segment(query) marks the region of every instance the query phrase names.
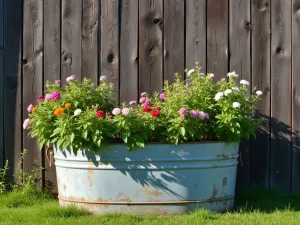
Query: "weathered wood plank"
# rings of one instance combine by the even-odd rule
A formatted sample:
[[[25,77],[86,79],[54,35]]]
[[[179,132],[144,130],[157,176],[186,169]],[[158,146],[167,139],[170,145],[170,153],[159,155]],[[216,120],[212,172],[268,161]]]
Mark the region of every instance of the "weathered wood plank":
[[[82,21],[82,0],[62,0],[62,30],[61,63],[61,78],[64,84],[66,78],[72,74],[77,76],[77,80],[81,80],[81,37],[82,33],[81,31],[82,25],[81,27]]]
[[[292,120],[293,133],[292,160],[292,193],[300,194],[300,175],[299,177],[300,171],[300,64],[299,66],[300,58],[300,38],[299,40],[300,34],[300,0],[293,0],[292,7],[292,36],[292,53],[293,51],[292,60],[292,78],[293,82],[292,91],[293,98],[292,99],[292,110],[293,115]]]
[[[23,83],[23,118],[27,118],[28,116],[27,108],[30,103],[35,101],[38,96],[42,94],[43,88],[43,19],[43,2],[38,0],[25,0],[23,10],[23,44]],[[23,131],[23,148],[27,150],[27,154],[23,161],[23,167],[25,171],[33,169],[33,165],[36,161],[41,167],[42,158],[42,154],[37,144],[36,140],[28,138],[28,130]]]
[[[140,1],[139,8],[139,64],[139,92],[147,91],[151,93],[155,91],[161,91],[163,78],[163,50],[162,46],[163,32],[163,0],[146,0],[144,1]]]
[[[207,3],[207,72],[214,73],[215,75],[215,79],[219,80],[227,74],[228,70],[228,58],[229,60],[228,53],[228,1],[210,0]]]
[[[44,27],[46,28],[44,31],[44,82],[48,81],[52,82],[56,80],[60,80],[60,67],[61,59],[60,61],[61,41],[60,39],[61,35],[60,30],[61,24],[60,17],[61,11],[61,7],[60,0],[44,0]],[[55,167],[49,167],[48,162],[45,162],[45,184],[48,185],[49,183],[53,184],[54,188],[53,192],[57,193],[57,184]]]
[[[186,63],[186,68],[190,69],[194,67],[194,62],[198,60],[202,72],[206,73],[206,37],[207,33],[206,28],[206,0],[187,0],[186,3],[186,47],[185,51]]]
[[[120,45],[120,102],[123,103],[124,101],[137,100],[138,96],[138,0],[122,0],[121,3],[122,10],[121,17],[121,22]]]
[[[164,80],[167,80],[171,82],[174,81],[175,76],[173,75],[178,72],[184,78],[185,56],[185,49],[184,39],[185,34],[184,29],[185,31],[184,18],[184,1],[180,0],[164,0],[164,36],[163,34],[164,40]]]
[[[99,18],[99,0],[83,0],[83,4],[82,33],[82,76],[90,79],[97,84],[98,78],[98,38],[99,30],[98,32]]]
[[[4,0],[4,47],[3,53],[5,56],[3,60],[3,72],[4,78],[3,82],[4,86],[3,88],[4,96],[3,103],[5,107],[4,110],[4,141],[5,139],[4,148],[4,152],[5,158],[9,160],[10,165],[9,178],[19,169],[21,159],[20,155],[22,148],[22,139],[21,120],[22,116],[21,109],[21,62],[22,16],[22,0],[17,0],[13,1],[9,0]]]
[[[101,3],[101,62],[101,74],[107,76],[109,82],[113,82],[116,89],[118,89],[119,83],[119,24],[119,0],[102,0]]]
[[[4,140],[3,138],[4,126],[3,109],[4,111],[3,104],[3,93],[4,95],[3,88],[3,64],[3,45],[4,47],[3,39],[4,19],[4,9],[3,11],[4,5],[4,1],[2,0],[0,2],[0,46],[0,134],[1,132],[0,139],[0,168],[3,168],[4,162],[5,161],[4,156]]]
[[[234,71],[239,74],[239,79],[244,79],[251,82],[251,58],[250,35],[250,1],[236,0],[230,0],[229,11],[229,20],[230,22],[229,29],[230,55],[231,53],[230,62],[230,71]],[[240,193],[250,188],[250,151],[251,153],[250,145],[250,141],[243,141],[240,146],[241,162],[238,167],[237,180],[237,193]]]
[[[290,191],[291,177],[291,128],[290,130],[291,122],[291,1],[273,0],[275,1],[271,1],[271,28],[272,32],[271,43],[271,112],[272,119],[271,124],[271,182],[271,188],[275,188],[281,190],[282,193],[287,193]]]
[[[264,118],[263,125],[256,130],[256,138],[251,138],[251,185],[255,188],[269,188],[269,182],[270,150],[270,102],[271,98],[270,87],[270,65],[271,61],[270,56],[271,31],[270,22],[270,0],[253,0],[251,6],[251,16],[252,22],[251,26],[252,30],[252,85],[257,87],[257,89],[262,91],[261,101],[259,101],[255,107],[257,115]]]

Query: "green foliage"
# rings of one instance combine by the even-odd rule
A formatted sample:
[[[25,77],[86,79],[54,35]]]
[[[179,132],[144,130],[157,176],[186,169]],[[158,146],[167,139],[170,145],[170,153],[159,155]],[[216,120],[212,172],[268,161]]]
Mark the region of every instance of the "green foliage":
[[[9,169],[8,164],[8,160],[6,160],[4,167],[5,168],[0,168],[0,195],[4,195],[7,191],[7,186],[6,177],[8,169]]]

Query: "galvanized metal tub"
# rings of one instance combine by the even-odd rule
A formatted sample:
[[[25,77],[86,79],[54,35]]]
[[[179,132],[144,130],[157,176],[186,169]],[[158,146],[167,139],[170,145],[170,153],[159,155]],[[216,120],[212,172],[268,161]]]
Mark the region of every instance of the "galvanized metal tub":
[[[124,144],[113,144],[97,155],[87,150],[79,151],[76,157],[69,149],[62,152],[57,149],[54,151],[58,185],[59,201],[61,206],[74,205],[85,208],[89,211],[96,214],[113,213],[117,212],[139,214],[178,214],[193,211],[199,208],[206,208],[217,212],[221,212],[232,209],[234,201],[238,152],[239,148],[239,143],[230,143],[217,142],[213,143],[191,143],[175,145],[171,144],[149,144],[143,149],[136,149],[130,153]]]

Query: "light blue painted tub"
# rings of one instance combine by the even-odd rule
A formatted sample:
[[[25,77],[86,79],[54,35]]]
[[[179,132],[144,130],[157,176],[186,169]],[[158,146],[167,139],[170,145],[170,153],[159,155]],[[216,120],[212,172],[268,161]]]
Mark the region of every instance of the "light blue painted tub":
[[[213,143],[191,143],[175,145],[171,144],[148,144],[145,149],[139,149],[129,152],[124,144],[113,144],[97,155],[87,151],[79,151],[77,157],[69,151],[62,152],[55,150],[55,161],[58,184],[59,200],[61,206],[73,204],[85,208],[89,211],[96,214],[112,213],[117,212],[139,214],[178,214],[193,211],[198,208],[203,207],[213,211],[220,212],[232,209],[234,201],[238,152],[239,144],[235,143],[211,142]]]

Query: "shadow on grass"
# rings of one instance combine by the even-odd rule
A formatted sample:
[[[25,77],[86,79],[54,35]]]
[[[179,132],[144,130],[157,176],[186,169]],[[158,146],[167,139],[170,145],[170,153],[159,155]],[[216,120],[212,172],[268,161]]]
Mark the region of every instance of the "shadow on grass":
[[[241,210],[245,212],[261,211],[262,212],[271,213],[278,210],[284,210],[288,209],[294,211],[300,211],[300,195],[281,195],[279,191],[275,190],[253,189],[241,195],[236,197],[235,202],[235,211],[237,212]]]

